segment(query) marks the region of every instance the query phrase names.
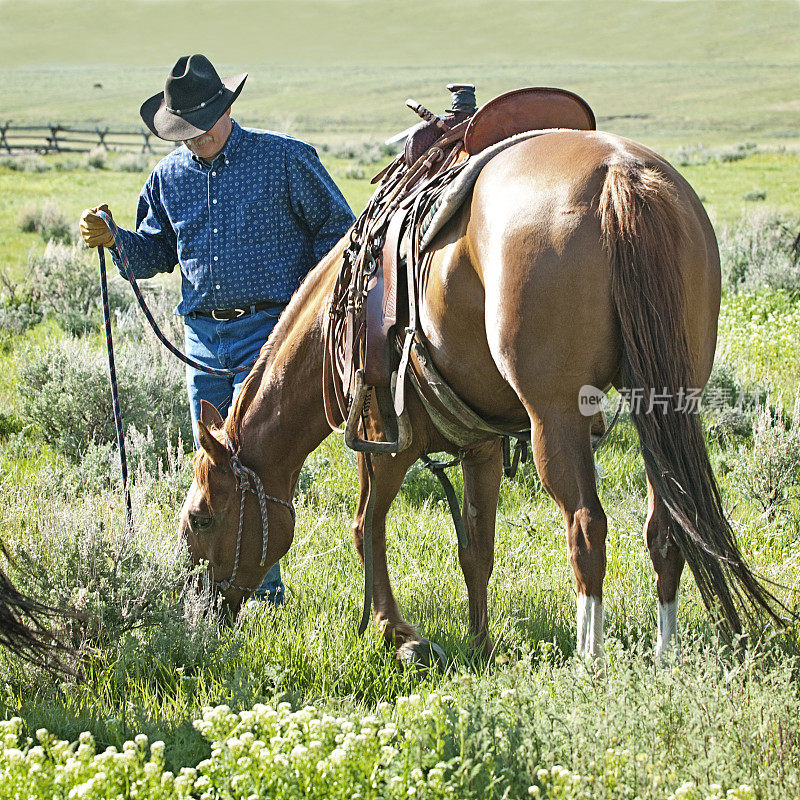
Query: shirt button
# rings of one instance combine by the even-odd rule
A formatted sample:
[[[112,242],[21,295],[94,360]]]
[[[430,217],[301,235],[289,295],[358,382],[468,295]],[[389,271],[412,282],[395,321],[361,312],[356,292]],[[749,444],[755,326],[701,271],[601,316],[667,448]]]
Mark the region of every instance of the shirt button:
[[[217,227],[212,230],[214,231],[212,232],[216,234],[218,231]]]
[[[218,290],[221,288],[219,284],[217,284],[215,288]]]
[[[215,197],[212,201],[213,204],[217,204],[217,200]]]
[[[211,176],[214,177],[216,176],[216,172],[214,171],[212,171]]]
[[[213,260],[216,262],[217,260],[218,262],[218,256],[215,255]]]

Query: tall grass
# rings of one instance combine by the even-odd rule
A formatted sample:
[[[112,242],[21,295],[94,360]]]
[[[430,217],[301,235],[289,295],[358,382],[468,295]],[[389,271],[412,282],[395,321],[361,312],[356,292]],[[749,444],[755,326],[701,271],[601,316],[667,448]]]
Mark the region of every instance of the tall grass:
[[[356,491],[355,458],[332,436],[308,459],[298,481],[296,542],[281,563],[289,597],[283,609],[249,608],[231,627],[219,623],[213,599],[191,580],[185,544],[177,538],[177,509],[192,477],[186,436],[175,429],[186,412],[155,396],[183,397],[181,369],[153,352],[135,311],[116,318],[123,376],[147,358],[153,361],[123,391],[129,402],[158,411],[129,433],[136,535],[125,534],[111,432],[48,438],[47,432],[99,409],[105,389],[100,337],[59,332],[52,318],[47,336],[30,329],[27,348],[13,344],[21,400],[0,430],[0,530],[21,570],[15,578],[34,596],[76,612],[63,632],[79,650],[77,677],[59,684],[0,651],[0,709],[7,722],[0,750],[0,799],[26,784],[48,797],[57,773],[65,795],[78,785],[87,797],[113,794],[124,778],[152,796],[262,796],[432,797],[675,798],[783,798],[800,792],[798,650],[787,636],[757,639],[739,656],[719,647],[691,579],[683,582],[680,615],[683,661],[656,672],[652,656],[656,619],[655,577],[640,533],[646,514],[646,482],[635,433],[624,417],[597,455],[600,496],[609,519],[605,667],[597,670],[574,656],[575,595],[560,515],[528,462],[501,490],[490,600],[491,631],[498,647],[492,662],[476,661],[469,648],[465,590],[446,502],[437,482],[419,466],[411,470],[389,515],[387,537],[392,583],[407,618],[448,653],[447,673],[415,672],[401,666],[373,628],[361,639],[356,634],[363,582],[350,531]],[[791,291],[726,294],[718,349],[725,358],[710,387],[734,410],[739,393],[770,400],[765,411],[743,405],[741,421],[709,416],[711,454],[742,548],[756,571],[789,587],[784,597],[796,602],[800,457],[794,416],[776,416],[778,388],[790,409],[800,343],[794,333],[800,301]],[[59,404],[67,419],[42,424]],[[170,300],[164,297],[158,314],[168,321]],[[767,496],[775,473],[782,479],[777,492]],[[761,499],[777,498],[767,515]]]

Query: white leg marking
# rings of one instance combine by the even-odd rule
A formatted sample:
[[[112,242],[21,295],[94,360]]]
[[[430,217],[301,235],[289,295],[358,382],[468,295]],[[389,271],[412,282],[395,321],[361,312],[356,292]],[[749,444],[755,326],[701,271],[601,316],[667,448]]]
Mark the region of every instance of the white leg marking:
[[[679,587],[674,600],[667,603],[658,602],[658,631],[656,647],[656,659],[659,664],[663,664],[668,656],[673,652],[676,656],[680,655],[677,631],[677,616],[679,600]]]
[[[603,643],[603,612],[602,601],[597,598],[578,593],[577,599],[577,649],[579,653],[597,658],[602,657]]]

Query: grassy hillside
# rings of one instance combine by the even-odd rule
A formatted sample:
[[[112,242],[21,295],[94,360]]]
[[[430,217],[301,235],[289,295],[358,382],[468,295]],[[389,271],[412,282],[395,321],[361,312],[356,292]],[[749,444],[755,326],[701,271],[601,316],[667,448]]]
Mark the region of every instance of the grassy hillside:
[[[364,0],[316,0],[312,2],[153,2],[137,0],[123,4],[35,1],[0,0],[0,31],[5,45],[0,53],[0,77],[4,85],[1,117],[22,121],[101,122],[137,127],[139,103],[163,86],[164,74],[179,54],[204,51],[226,72],[250,71],[247,87],[236,106],[244,121],[328,140],[366,133],[382,139],[414,120],[402,103],[410,95],[434,109],[443,109],[448,99],[443,86],[454,79],[475,81],[481,103],[502,91],[531,84],[564,86],[581,94],[594,106],[601,127],[659,146],[693,143],[732,143],[747,140],[796,141],[796,79],[800,56],[798,4],[781,0],[706,2],[592,2],[588,0],[500,0],[488,6],[475,0],[460,3],[457,16],[445,2],[368,2]]]

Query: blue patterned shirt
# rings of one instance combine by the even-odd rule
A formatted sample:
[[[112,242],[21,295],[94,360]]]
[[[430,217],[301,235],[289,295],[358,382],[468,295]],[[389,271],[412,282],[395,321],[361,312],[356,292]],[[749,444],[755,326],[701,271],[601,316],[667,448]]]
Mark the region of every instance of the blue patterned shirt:
[[[244,307],[261,301],[287,302],[309,270],[321,259],[346,232],[355,219],[347,203],[311,146],[288,135],[243,128],[233,121],[231,134],[223,150],[210,165],[198,159],[182,145],[159,162],[139,195],[136,231],[120,229],[119,239],[137,279],[148,278],[159,272],[171,272],[179,263],[182,277],[182,299],[176,310],[176,314]],[[119,259],[112,248],[115,263],[120,267]]]

